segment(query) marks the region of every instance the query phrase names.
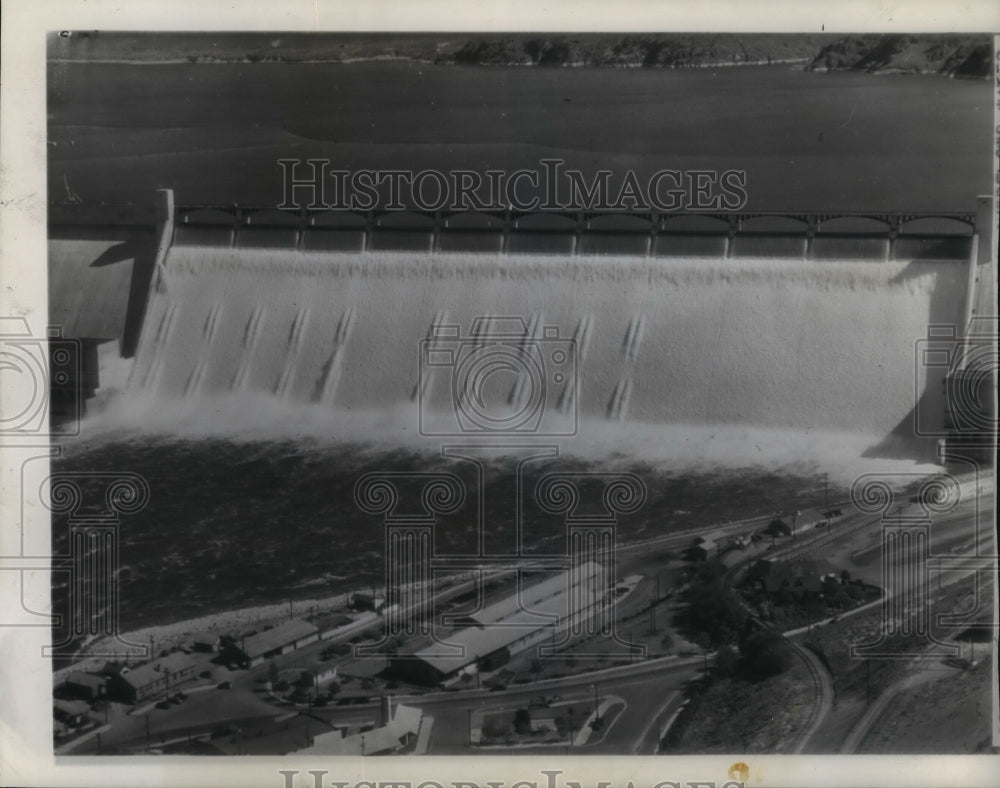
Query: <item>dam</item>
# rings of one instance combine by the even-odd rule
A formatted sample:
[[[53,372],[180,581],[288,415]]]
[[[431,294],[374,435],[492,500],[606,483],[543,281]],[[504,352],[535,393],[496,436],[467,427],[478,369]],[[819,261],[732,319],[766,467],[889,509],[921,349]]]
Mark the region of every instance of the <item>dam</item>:
[[[436,439],[499,432],[568,438],[601,423],[664,424],[860,433],[871,436],[871,455],[931,459],[955,422],[946,395],[950,366],[926,352],[962,346],[975,318],[992,316],[991,200],[960,214],[627,214],[280,211],[262,206],[174,206],[172,192],[160,191],[154,205],[103,207],[103,219],[76,230],[54,207],[50,245],[50,320],[84,345],[83,395],[117,386],[127,398],[214,403],[232,397],[326,409],[349,421],[366,413],[392,414],[396,428]],[[485,346],[502,349],[478,363]],[[78,220],[86,212],[75,206],[65,214]],[[972,398],[988,409],[993,406],[978,393]]]

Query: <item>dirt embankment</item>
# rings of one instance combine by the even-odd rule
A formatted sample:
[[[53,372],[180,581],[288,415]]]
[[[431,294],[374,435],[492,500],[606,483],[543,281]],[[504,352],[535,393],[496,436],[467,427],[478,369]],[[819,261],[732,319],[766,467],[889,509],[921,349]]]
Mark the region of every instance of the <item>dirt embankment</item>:
[[[998,749],[992,745],[991,728],[992,699],[989,690],[992,666],[987,645],[981,645],[982,654],[975,667],[965,671],[942,671],[941,679],[904,690],[880,717],[858,751],[871,754],[944,752],[951,753],[995,753]],[[971,651],[966,647],[967,656]]]

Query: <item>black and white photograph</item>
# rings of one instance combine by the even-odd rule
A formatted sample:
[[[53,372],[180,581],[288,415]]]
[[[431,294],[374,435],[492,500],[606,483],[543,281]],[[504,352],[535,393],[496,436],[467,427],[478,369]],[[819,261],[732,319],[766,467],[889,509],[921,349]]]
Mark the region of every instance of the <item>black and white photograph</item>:
[[[148,764],[194,755],[207,765],[227,756],[286,756],[256,779],[277,787],[337,785],[338,763],[384,764],[419,756],[534,757],[527,782],[548,788],[622,776],[595,772],[613,756],[724,756],[699,785],[767,785],[753,758],[775,755],[997,755],[996,280],[997,38],[983,32],[761,32],[577,31],[567,28],[394,31],[50,28],[44,35],[44,242],[40,259],[19,263],[44,285],[42,318],[14,307],[0,314],[4,496],[4,635],[30,631],[46,641],[34,658],[54,761]],[[544,771],[592,755],[575,773]]]

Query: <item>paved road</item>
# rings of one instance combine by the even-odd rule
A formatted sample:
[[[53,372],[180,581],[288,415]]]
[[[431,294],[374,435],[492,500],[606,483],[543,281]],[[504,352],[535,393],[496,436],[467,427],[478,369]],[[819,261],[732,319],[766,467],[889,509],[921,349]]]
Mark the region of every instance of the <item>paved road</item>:
[[[971,500],[962,503],[954,510],[934,516],[930,522],[932,557],[924,556],[920,543],[905,541],[897,543],[902,551],[895,556],[892,570],[897,574],[922,561],[933,567],[938,557],[948,561],[949,569],[938,575],[939,588],[959,581],[981,568],[984,559],[976,559],[975,554],[986,556],[994,554],[992,531],[983,524],[992,523],[993,513],[992,502]],[[832,708],[833,694],[832,676],[816,655],[785,637],[806,664],[817,689],[817,700],[794,750],[798,754],[804,751]],[[874,723],[898,692],[920,680],[917,675],[909,675],[889,687],[850,731],[841,751],[852,752],[858,747]],[[798,554],[829,548],[836,541],[862,537],[862,529],[854,527],[842,532],[841,536],[832,540],[820,539],[807,547],[794,551]],[[885,604],[894,591],[879,574],[883,586],[884,596],[874,603],[840,614],[840,619],[869,610],[874,606]],[[904,515],[921,513],[920,506],[910,505],[901,510]],[[807,633],[809,627],[784,634],[789,636]],[[929,566],[925,565],[919,571],[929,571]],[[881,566],[881,552],[876,557]],[[879,520],[872,527],[880,528]]]
[[[682,701],[684,685],[699,674],[703,662],[700,657],[693,660],[661,660],[570,677],[545,681],[508,689],[502,692],[470,692],[424,696],[413,701],[436,719],[428,754],[452,754],[469,751],[468,713],[489,708],[516,708],[525,706],[540,695],[560,695],[560,705],[572,705],[577,726],[593,711],[595,685],[600,699],[612,694],[625,701],[625,707],[608,727],[581,747],[572,748],[576,754],[627,754],[632,752],[655,754],[658,744],[658,723],[669,716]],[[560,747],[512,748],[509,754],[526,754],[552,752]]]

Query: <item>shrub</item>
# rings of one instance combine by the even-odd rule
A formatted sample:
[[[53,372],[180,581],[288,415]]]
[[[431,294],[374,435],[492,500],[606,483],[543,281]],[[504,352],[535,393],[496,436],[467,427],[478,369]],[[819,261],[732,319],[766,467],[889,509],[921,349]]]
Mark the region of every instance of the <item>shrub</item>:
[[[507,731],[507,726],[503,724],[502,720],[496,717],[492,717],[482,726],[482,733],[485,738],[492,739],[498,739],[504,736]]]

